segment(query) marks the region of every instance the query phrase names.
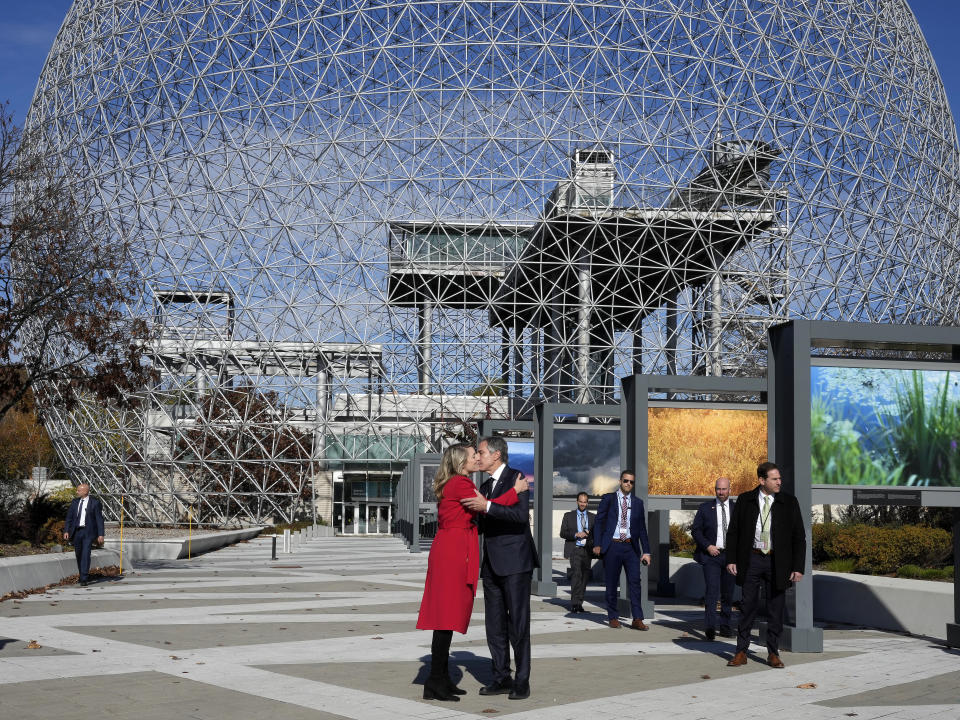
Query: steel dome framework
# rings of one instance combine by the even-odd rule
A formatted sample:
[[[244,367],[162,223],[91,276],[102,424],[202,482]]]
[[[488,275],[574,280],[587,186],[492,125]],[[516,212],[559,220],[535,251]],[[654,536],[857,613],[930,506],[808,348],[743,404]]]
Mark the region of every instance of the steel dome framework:
[[[135,239],[145,292],[138,312],[159,326],[151,353],[162,380],[143,394],[144,411],[124,412],[90,403],[69,414],[56,411],[56,388],[47,388],[53,438],[67,465],[102,491],[114,516],[122,494],[129,513],[142,522],[178,522],[189,507],[205,523],[294,517],[313,489],[329,517],[334,471],[376,482],[392,476],[416,449],[436,448],[472,419],[523,416],[537,400],[614,401],[618,377],[631,372],[762,374],[765,328],[788,317],[919,323],[956,322],[957,137],[943,87],[916,22],[903,0],[848,3],[739,0],[576,2],[394,2],[215,0],[75,0],[50,53],[29,114],[28,128],[43,129],[40,150],[78,176],[109,216],[111,231]]]

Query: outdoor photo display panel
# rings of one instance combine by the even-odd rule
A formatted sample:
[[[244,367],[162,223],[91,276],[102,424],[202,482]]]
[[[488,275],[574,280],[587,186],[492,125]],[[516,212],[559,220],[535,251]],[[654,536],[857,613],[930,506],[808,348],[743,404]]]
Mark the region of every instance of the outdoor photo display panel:
[[[532,501],[534,493],[534,443],[533,439],[508,439],[507,443],[510,467],[522,472],[527,480],[530,484],[530,496]]]
[[[756,467],[767,459],[767,414],[765,410],[717,408],[650,407],[648,411],[648,494],[656,495],[712,496],[716,478],[724,476],[731,480],[731,494],[737,495],[755,487],[757,483]]]
[[[574,497],[580,492],[586,492],[593,498],[617,489],[620,470],[620,429],[617,425],[610,428],[582,427],[563,428],[554,426],[553,497]]]
[[[813,366],[811,372],[811,477],[813,484],[908,487],[960,487],[960,371],[906,368]]]

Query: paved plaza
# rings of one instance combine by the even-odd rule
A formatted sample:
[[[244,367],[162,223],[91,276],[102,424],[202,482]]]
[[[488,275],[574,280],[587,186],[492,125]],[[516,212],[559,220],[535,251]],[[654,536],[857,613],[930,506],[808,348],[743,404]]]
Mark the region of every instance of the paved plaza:
[[[930,640],[868,630],[826,628],[824,654],[783,654],[786,670],[772,670],[762,664],[760,646],[745,668],[727,668],[724,660],[734,651],[731,641],[705,642],[701,632],[702,609],[692,605],[660,604],[650,632],[607,628],[598,606],[603,588],[588,588],[587,615],[568,616],[565,584],[556,599],[532,598],[533,669],[530,700],[510,701],[506,696],[480,697],[476,691],[491,679],[479,597],[467,636],[454,635],[451,663],[467,694],[458,704],[422,701],[431,633],[414,630],[427,556],[409,553],[393,538],[320,538],[272,562],[269,539],[258,539],[193,559],[146,565],[120,579],[63,588],[0,605],[0,706],[4,720],[119,718],[133,720],[272,718],[428,719],[509,716],[518,720],[624,720],[630,718],[841,718],[960,719],[960,653]]]

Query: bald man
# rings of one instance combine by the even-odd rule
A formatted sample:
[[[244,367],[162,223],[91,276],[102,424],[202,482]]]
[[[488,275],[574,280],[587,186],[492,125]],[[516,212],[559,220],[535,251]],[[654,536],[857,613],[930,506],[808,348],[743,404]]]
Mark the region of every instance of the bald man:
[[[78,567],[80,586],[87,586],[91,552],[93,543],[102,544],[104,539],[104,522],[101,503],[97,498],[89,496],[90,484],[83,480],[76,488],[77,497],[72,502],[66,517],[63,538],[73,543]]]
[[[724,637],[734,637],[731,620],[732,610],[732,597],[735,584],[734,576],[725,571],[726,559],[726,535],[734,503],[729,499],[730,489],[730,479],[721,476],[714,482],[715,499],[705,502],[698,508],[691,530],[696,546],[694,558],[702,567],[705,584],[705,637],[712,642],[717,635],[717,600],[721,602],[719,632]]]

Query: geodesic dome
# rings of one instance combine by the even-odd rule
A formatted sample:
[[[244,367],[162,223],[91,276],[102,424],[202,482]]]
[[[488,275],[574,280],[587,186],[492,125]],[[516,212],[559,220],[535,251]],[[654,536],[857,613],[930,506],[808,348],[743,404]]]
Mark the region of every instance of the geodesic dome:
[[[929,323],[956,322],[957,141],[942,85],[916,22],[903,0],[835,4],[782,1],[536,2],[137,2],[76,0],[55,42],[38,85],[27,126],[45,129],[46,153],[78,172],[110,217],[112,231],[135,239],[146,293],[137,311],[159,324],[153,355],[163,380],[145,393],[146,411],[123,413],[91,404],[68,416],[54,412],[51,432],[68,465],[112,494],[125,493],[137,517],[169,522],[190,506],[211,522],[292,516],[313,480],[327,494],[333,472],[388,479],[414,450],[435,447],[473,418],[522,416],[536,400],[615,401],[618,377],[633,371],[760,374],[766,326],[790,318]]]

